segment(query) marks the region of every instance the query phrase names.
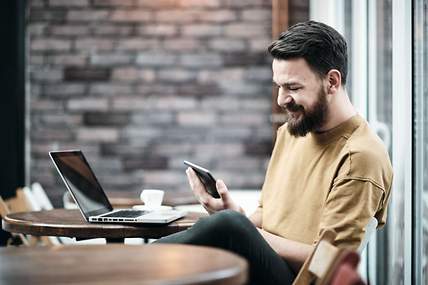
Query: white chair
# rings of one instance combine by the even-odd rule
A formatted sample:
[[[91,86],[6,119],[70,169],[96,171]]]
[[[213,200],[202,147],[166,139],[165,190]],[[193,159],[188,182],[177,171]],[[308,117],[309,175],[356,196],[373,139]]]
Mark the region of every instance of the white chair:
[[[43,188],[40,183],[36,182],[34,182],[31,186],[31,191],[34,197],[41,208],[41,209],[46,210],[52,210],[53,208],[53,206],[51,202]]]
[[[370,239],[374,234],[376,231],[376,230],[378,223],[377,219],[373,217],[371,217],[365,228],[365,234],[363,239],[357,251],[358,251],[359,254],[363,254],[362,253],[366,247]]]
[[[371,217],[365,228],[365,234],[361,243],[357,251],[360,255],[361,256],[360,261],[359,268],[358,266],[359,272],[360,274],[365,281],[367,281],[368,271],[367,265],[368,253],[368,245],[369,241],[375,237],[376,230],[378,223],[377,219],[373,217]]]

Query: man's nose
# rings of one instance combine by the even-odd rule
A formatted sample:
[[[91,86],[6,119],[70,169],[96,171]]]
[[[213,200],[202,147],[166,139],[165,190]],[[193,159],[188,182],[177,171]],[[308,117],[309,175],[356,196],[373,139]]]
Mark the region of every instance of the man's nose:
[[[291,96],[280,90],[279,91],[277,101],[277,102],[279,106],[283,106],[292,102],[293,100],[292,96]]]

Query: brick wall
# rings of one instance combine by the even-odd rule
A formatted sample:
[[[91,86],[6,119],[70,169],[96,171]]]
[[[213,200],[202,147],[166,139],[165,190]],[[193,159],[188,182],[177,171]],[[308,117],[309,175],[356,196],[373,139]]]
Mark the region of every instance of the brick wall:
[[[265,50],[271,39],[271,2],[267,0],[44,0],[30,0],[28,11],[28,58],[31,128],[30,132],[31,148],[31,181],[40,181],[57,205],[64,188],[47,155],[48,150],[78,148],[83,150],[105,190],[139,190],[143,188],[160,188],[168,190],[188,189],[182,161],[188,159],[211,169],[217,178],[223,178],[230,188],[260,188],[263,182],[266,165],[271,150],[272,134],[269,119],[271,107],[271,78],[270,59]]]

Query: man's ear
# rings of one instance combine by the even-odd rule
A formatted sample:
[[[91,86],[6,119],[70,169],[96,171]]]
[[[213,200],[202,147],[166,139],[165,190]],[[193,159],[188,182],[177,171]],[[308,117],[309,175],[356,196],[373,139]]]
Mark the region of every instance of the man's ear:
[[[341,85],[341,73],[336,69],[331,69],[327,74],[328,83],[327,94],[333,94],[337,93]]]

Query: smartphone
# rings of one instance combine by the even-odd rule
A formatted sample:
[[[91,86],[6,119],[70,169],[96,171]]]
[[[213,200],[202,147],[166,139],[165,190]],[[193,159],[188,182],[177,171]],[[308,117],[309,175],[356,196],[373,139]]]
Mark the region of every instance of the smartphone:
[[[188,161],[184,161],[184,164],[192,168],[195,172],[202,183],[205,187],[206,191],[213,197],[216,198],[220,198],[220,196],[216,188],[216,179],[211,175],[210,171],[202,167]]]

